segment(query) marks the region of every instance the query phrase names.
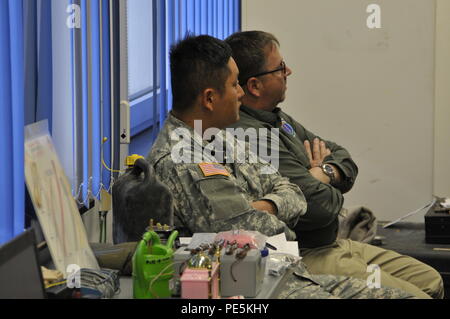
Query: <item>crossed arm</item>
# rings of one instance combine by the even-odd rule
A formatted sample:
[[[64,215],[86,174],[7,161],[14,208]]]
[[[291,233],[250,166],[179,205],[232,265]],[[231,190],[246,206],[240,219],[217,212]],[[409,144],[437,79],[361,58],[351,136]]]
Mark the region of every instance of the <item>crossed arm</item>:
[[[262,189],[262,197],[252,201],[251,196],[237,183],[235,179],[216,176],[206,178],[200,175],[194,165],[180,168],[163,160],[155,169],[158,177],[171,189],[175,199],[174,206],[177,219],[191,232],[217,232],[229,230],[235,227],[250,230],[256,230],[268,236],[279,234],[284,232],[289,240],[293,240],[297,237],[291,228],[295,226],[300,216],[306,212],[306,202],[299,188],[278,174],[264,176],[260,181]]]
[[[304,141],[304,144],[307,155],[311,165],[311,169],[309,169],[310,174],[316,179],[321,182],[326,184],[330,184],[330,178],[323,171],[321,167],[326,157],[331,156],[331,151],[326,145],[324,141],[319,140],[319,138],[315,138],[312,147],[310,142],[307,140]],[[334,165],[330,164],[334,171],[336,179],[336,183],[341,183],[342,179],[341,174],[338,168]]]

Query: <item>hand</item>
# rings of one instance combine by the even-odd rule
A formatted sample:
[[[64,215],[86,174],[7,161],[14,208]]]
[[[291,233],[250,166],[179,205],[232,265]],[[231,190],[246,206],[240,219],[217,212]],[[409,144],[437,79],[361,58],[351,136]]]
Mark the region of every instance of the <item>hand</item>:
[[[276,206],[270,201],[264,200],[259,200],[261,201],[257,201],[251,202],[251,206],[257,210],[260,211],[265,211],[270,214],[275,215],[276,215],[277,211],[278,211]]]
[[[309,170],[309,171],[312,176],[321,182],[326,184],[330,184],[331,181],[329,177],[324,173],[321,167],[314,167]],[[333,165],[330,166],[333,168],[336,180],[336,183],[340,183],[341,181],[341,175],[338,169]]]
[[[328,184],[330,184],[330,179],[323,171],[321,167],[314,167],[309,170],[309,171],[312,176],[316,179],[323,183]]]
[[[331,151],[326,146],[324,141],[321,141],[317,138],[315,138],[313,142],[313,146],[311,148],[310,142],[307,140],[304,141],[304,144],[308,158],[309,158],[310,162],[312,168],[316,167],[320,167],[322,165],[323,161],[327,156],[331,155]]]

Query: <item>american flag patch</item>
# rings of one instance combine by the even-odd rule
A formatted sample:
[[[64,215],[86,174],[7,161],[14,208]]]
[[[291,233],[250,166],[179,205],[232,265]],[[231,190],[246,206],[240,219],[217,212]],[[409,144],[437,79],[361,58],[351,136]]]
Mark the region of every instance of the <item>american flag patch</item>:
[[[230,174],[223,165],[215,163],[200,163],[199,166],[203,173],[205,177],[217,175],[230,176]]]

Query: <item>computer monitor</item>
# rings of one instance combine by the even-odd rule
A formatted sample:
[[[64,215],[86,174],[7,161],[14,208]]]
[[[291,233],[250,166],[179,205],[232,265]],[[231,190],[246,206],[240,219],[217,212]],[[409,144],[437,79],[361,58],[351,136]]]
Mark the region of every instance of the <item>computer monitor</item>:
[[[35,236],[34,231],[31,229],[26,231],[9,242],[0,247],[0,299],[43,299],[46,297],[42,274],[38,260]]]

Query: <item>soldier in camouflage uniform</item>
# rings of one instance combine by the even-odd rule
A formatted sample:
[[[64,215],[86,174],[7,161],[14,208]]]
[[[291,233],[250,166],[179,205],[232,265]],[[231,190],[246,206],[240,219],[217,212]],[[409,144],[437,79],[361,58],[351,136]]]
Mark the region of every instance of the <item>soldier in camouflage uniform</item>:
[[[223,163],[230,160],[218,161],[216,157],[205,151],[209,143],[199,138],[195,138],[196,132],[182,121],[170,114],[154,145],[148,160],[155,168],[156,175],[169,187],[174,197],[175,224],[184,231],[184,235],[190,236],[196,232],[219,232],[233,228],[259,231],[266,235],[270,236],[285,232],[287,240],[295,240],[295,233],[291,230],[296,224],[299,218],[306,210],[306,202],[300,189],[277,173],[269,174],[261,174],[262,169],[269,164],[261,163]],[[269,201],[276,206],[276,216],[272,214],[254,208],[250,203],[259,201]],[[191,158],[191,163],[174,163],[174,155],[173,150],[183,148],[183,158]],[[191,135],[193,139],[180,141],[171,139],[172,133],[184,128],[185,136]],[[202,163],[193,163],[195,148],[202,154]],[[215,167],[208,175],[207,170],[209,163],[216,163]],[[246,152],[247,158],[253,155]]]
[[[290,229],[295,226],[300,216],[306,212],[306,201],[300,189],[281,176],[267,163],[260,161],[254,162],[256,156],[246,151],[243,161],[235,161],[238,151],[221,153],[219,148],[210,149],[210,145],[213,139],[203,140],[200,135],[207,129],[217,127],[214,141],[216,145],[235,145],[233,140],[226,136],[224,140],[219,130],[239,119],[239,107],[243,92],[238,83],[238,69],[231,56],[231,49],[223,41],[207,36],[187,37],[171,50],[172,87],[173,93],[173,108],[148,157],[149,162],[154,166],[157,176],[171,189],[174,199],[175,225],[188,235],[198,232],[214,232],[227,231],[233,228],[258,231],[268,236],[279,234],[284,232],[288,240],[295,240],[295,233]],[[323,275],[311,276],[301,262],[285,276],[285,282],[279,286],[278,298],[407,298],[412,297],[403,291],[387,288],[369,289],[364,280]],[[204,128],[197,128],[195,120],[201,120]]]

